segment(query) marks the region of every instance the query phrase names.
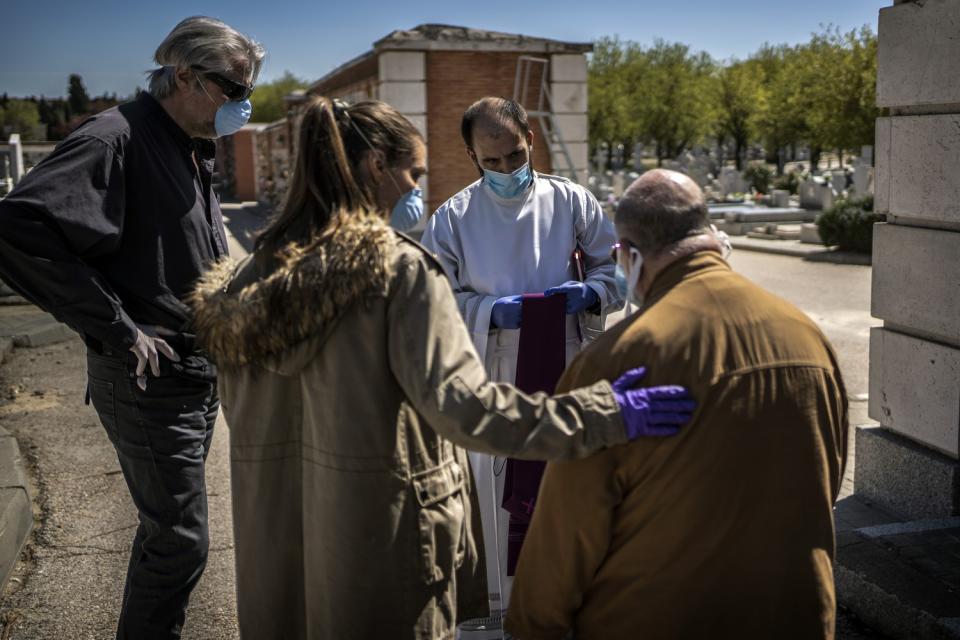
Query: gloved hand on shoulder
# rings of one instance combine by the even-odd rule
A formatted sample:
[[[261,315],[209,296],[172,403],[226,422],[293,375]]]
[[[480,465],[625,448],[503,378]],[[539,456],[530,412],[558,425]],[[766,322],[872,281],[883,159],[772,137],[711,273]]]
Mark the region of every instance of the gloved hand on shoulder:
[[[660,437],[677,435],[681,425],[690,421],[692,414],[696,409],[696,404],[685,387],[672,385],[649,387],[636,387],[647,371],[644,366],[626,371],[613,384],[614,396],[621,410],[625,425],[628,439],[632,441],[640,437]]]

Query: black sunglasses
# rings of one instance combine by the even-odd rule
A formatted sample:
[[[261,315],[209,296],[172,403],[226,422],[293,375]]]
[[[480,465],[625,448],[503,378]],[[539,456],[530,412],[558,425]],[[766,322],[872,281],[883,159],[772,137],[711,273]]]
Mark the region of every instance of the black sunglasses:
[[[249,98],[255,87],[245,85],[231,80],[216,72],[208,71],[204,71],[198,68],[202,75],[216,84],[230,101],[243,101]]]

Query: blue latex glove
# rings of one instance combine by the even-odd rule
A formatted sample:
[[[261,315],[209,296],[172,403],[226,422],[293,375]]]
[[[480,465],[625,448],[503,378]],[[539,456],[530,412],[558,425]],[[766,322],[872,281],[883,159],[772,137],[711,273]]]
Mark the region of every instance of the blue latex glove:
[[[561,285],[547,289],[544,293],[545,296],[549,296],[562,293],[566,294],[566,314],[577,314],[591,307],[599,301],[599,296],[591,287],[582,282],[576,281],[569,281]]]
[[[514,295],[499,298],[493,305],[491,313],[491,325],[503,329],[520,329],[522,306],[522,295]]]
[[[679,431],[679,427],[690,420],[692,413],[696,408],[696,402],[692,400],[686,388],[679,386],[663,386],[644,388],[635,388],[646,372],[645,366],[626,371],[613,384],[614,396],[620,407],[626,428],[627,437],[631,441],[643,436],[673,436]]]

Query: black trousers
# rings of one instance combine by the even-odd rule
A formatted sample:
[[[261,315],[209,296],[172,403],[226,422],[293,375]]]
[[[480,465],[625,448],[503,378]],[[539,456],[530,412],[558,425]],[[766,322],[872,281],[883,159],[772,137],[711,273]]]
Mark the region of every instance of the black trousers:
[[[98,353],[88,349],[88,394],[116,451],[126,483],[139,514],[139,524],[133,542],[116,638],[126,640],[179,639],[189,598],[204,569],[208,551],[207,497],[205,483],[205,463],[219,406],[214,368],[201,359],[193,358],[196,367],[177,365],[177,370],[161,355],[161,377],[148,376],[146,392],[136,387],[135,357],[131,354]]]

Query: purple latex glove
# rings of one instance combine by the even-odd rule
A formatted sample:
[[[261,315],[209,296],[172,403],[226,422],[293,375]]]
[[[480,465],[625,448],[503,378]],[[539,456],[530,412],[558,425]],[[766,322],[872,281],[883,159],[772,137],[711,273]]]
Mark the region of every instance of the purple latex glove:
[[[696,406],[696,402],[692,400],[686,388],[679,386],[661,386],[645,388],[635,388],[646,372],[645,366],[629,370],[619,377],[612,385],[615,398],[621,410],[625,425],[628,439],[632,441],[639,437],[651,436],[655,437],[672,436],[679,432],[679,426],[689,421]]]
[[[566,314],[576,314],[590,308],[599,301],[599,296],[591,287],[582,282],[576,281],[569,281],[561,285],[547,289],[544,293],[545,297],[561,293],[566,294]]]
[[[514,295],[500,298],[494,302],[491,312],[491,325],[498,328],[505,329],[520,329],[522,306],[522,295]]]

